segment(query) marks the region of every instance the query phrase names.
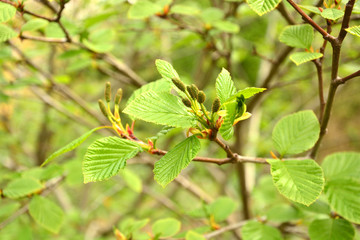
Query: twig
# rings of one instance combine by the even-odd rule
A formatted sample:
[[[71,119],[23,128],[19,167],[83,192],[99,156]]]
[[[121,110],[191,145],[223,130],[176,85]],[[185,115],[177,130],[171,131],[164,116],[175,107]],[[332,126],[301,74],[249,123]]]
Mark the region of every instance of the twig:
[[[360,69],[359,71],[355,72],[354,73],[347,76],[343,78],[337,79],[335,80],[339,85],[342,84],[346,83],[347,81],[357,77],[360,77]]]
[[[333,42],[335,41],[335,37],[334,37],[328,33],[315,22],[294,2],[291,0],[287,0],[288,3],[302,16],[304,20],[310,24],[316,30],[321,34],[322,34],[323,38],[331,42]]]
[[[18,37],[22,40],[30,40],[43,42],[54,43],[64,43],[68,42],[68,40],[64,38],[50,38],[38,36],[34,36],[24,35],[22,34]]]
[[[228,231],[231,231],[239,228],[245,225],[248,221],[240,221],[242,222],[235,223],[224,227],[220,229],[207,234],[203,235],[206,239],[210,239],[220,235]]]
[[[294,25],[297,23],[294,20],[287,11],[283,2],[279,2],[281,3],[277,6],[276,10],[277,9],[287,22],[290,25]]]

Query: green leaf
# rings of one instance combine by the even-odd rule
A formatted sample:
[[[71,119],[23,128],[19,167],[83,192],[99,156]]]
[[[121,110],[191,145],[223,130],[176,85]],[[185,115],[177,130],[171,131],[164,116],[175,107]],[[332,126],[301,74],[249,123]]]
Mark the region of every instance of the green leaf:
[[[226,220],[230,215],[236,208],[236,203],[231,198],[227,197],[220,197],[217,199],[209,205],[209,213],[213,215],[214,219],[216,222],[220,222]]]
[[[172,78],[180,79],[179,75],[178,74],[171,64],[169,62],[159,59],[158,58],[155,62],[157,69],[160,74],[163,78],[171,81]]]
[[[281,1],[282,0],[248,0],[247,2],[251,9],[255,11],[259,16],[261,16],[275,9],[277,6]]]
[[[0,2],[0,23],[5,22],[6,22],[15,16],[16,12],[16,8],[9,4],[4,3]]]
[[[49,23],[49,22],[43,19],[38,19],[38,18],[36,19],[32,19],[25,23],[21,28],[21,30],[22,32],[27,31],[33,31],[46,27]]]
[[[325,202],[320,200],[321,199],[317,199],[315,202],[308,206],[306,206],[302,204],[297,203],[293,203],[296,207],[304,211],[313,212],[319,214],[330,215],[331,211],[330,206],[326,203]]]
[[[96,43],[90,41],[86,39],[83,39],[83,43],[86,47],[95,52],[99,53],[103,53],[110,52],[114,47],[114,45],[108,42],[104,42]]]
[[[234,133],[233,125],[237,115],[237,111],[238,103],[235,101],[231,101],[233,102],[228,102],[224,104],[224,109],[226,112],[226,116],[225,114],[224,120],[220,127],[219,132],[224,139],[227,140],[231,139]]]
[[[218,21],[223,19],[224,17],[224,12],[218,8],[212,7],[204,9],[203,9],[200,16],[204,23],[210,24],[210,25]]]
[[[310,224],[309,229],[309,233],[310,239],[315,240],[353,240],[354,236],[355,236],[355,232],[354,228],[351,223],[346,220],[342,219],[317,219],[319,220],[315,220]]]
[[[280,35],[279,40],[284,43],[288,45],[288,46],[300,48],[310,49],[314,36],[313,30],[311,26],[307,24],[302,24],[304,25],[296,25],[285,27],[281,34]]]
[[[186,108],[179,98],[169,93],[156,93],[151,90],[142,94],[135,99],[125,108],[123,112],[135,118],[143,120],[149,122],[157,124],[170,126],[177,127],[181,127],[185,128],[193,126],[196,124],[194,116],[188,112]]]
[[[317,59],[322,57],[323,55],[322,53],[314,52],[297,52],[290,55],[290,60],[292,60],[297,66],[304,63]]]
[[[6,26],[1,24],[0,27],[0,42],[4,42],[12,38],[17,36],[18,34],[15,32],[10,28]]]
[[[214,27],[223,32],[236,34],[237,33],[241,30],[240,29],[239,25],[231,22],[229,21],[221,20],[213,23]]]
[[[328,8],[324,9],[321,13],[321,16],[326,19],[332,20],[334,21],[342,17],[343,17],[344,13],[344,11],[332,8]]]
[[[315,161],[311,159],[301,160],[290,160],[284,161],[276,159],[267,159],[271,166],[271,172],[273,179],[274,184],[282,195],[293,201],[301,203],[308,206],[314,202],[320,195],[323,189],[324,181],[323,173],[321,168]]]
[[[303,9],[319,15],[321,14],[321,12],[318,7],[313,6],[309,5],[298,5],[299,7]]]
[[[200,13],[200,10],[197,8],[193,6],[186,5],[180,4],[176,4],[170,8],[170,13],[180,14],[185,15],[196,15]]]
[[[120,172],[122,177],[126,183],[129,187],[130,188],[134,191],[138,193],[142,192],[142,183],[141,179],[137,174],[132,171],[128,169],[124,169],[124,170]]]
[[[131,19],[142,19],[147,18],[157,13],[162,11],[162,7],[161,6],[147,0],[138,0],[140,1],[136,1],[130,8],[128,12],[128,17]]]
[[[328,199],[329,204],[337,213],[346,219],[350,221],[355,223],[360,224],[360,179],[350,179],[352,178],[345,179],[341,179],[336,178],[327,182],[324,191]]]
[[[319,137],[320,129],[319,123],[317,118],[313,112],[308,110],[295,113],[282,118],[275,126],[272,133],[272,138],[275,148],[280,154],[282,157],[286,154],[296,154],[301,153],[309,149],[314,146]]]
[[[180,231],[181,223],[181,222],[175,219],[171,218],[164,218],[166,219],[161,219],[155,222],[152,226],[152,231],[155,236],[160,236],[163,238],[165,238],[170,237],[174,235],[178,232]]]
[[[360,37],[360,25],[358,26],[354,26],[346,29],[346,31],[353,35],[358,36],[356,37]]]
[[[100,181],[107,179],[115,175],[122,169],[126,166],[126,160],[130,159],[142,151],[141,146],[135,142],[117,137],[108,137],[97,140],[89,146],[85,155],[83,163],[83,167],[84,183]]]
[[[196,155],[200,149],[200,142],[196,136],[192,136],[187,138],[183,141],[178,144],[172,149],[168,152],[159,160],[155,163],[154,172],[154,177],[157,182],[163,187],[164,187],[179,175],[182,170],[188,166],[191,161]]]
[[[323,161],[322,166],[326,180],[340,178],[355,178],[360,180],[360,153],[354,152],[341,152],[339,153],[335,153],[327,156]]]
[[[58,150],[52,154],[42,163],[41,167],[52,161],[55,158],[59,156],[76,148],[82,143],[94,132],[103,128],[105,127],[98,127],[91,130],[80,137],[74,140],[65,146]]]
[[[253,96],[258,93],[260,93],[266,90],[266,88],[259,88],[253,87],[250,87],[240,90],[234,95],[225,102],[228,102],[234,100],[234,99],[243,95],[245,99],[247,99]]]
[[[291,205],[281,203],[283,204],[277,204],[273,206],[267,211],[266,212],[266,219],[272,222],[290,222],[301,218],[302,217],[299,210]]]
[[[129,98],[127,103],[133,102],[132,101],[143,93],[148,91],[151,90],[157,93],[160,93],[165,92],[170,93],[172,86],[173,86],[171,81],[167,79],[161,79],[149,83],[134,91],[130,97]]]
[[[34,196],[29,205],[29,212],[32,217],[35,221],[35,222],[49,231],[54,233],[58,233],[63,223],[64,219],[64,214],[62,209],[56,204],[52,202],[52,201],[41,196]]]
[[[186,235],[185,240],[206,240],[205,237],[202,237],[204,236],[196,232],[192,231],[188,231]]]
[[[244,240],[264,240],[262,239],[271,240],[281,240],[282,238],[281,234],[279,230],[275,228],[261,223],[256,221],[248,221],[241,229],[241,235],[243,239]]]
[[[227,70],[223,68],[216,80],[216,93],[220,100],[221,104],[225,103],[226,101],[227,100],[236,93],[236,89],[232,80],[230,74]]]
[[[37,192],[44,188],[44,187],[38,180],[31,178],[19,178],[12,181],[7,185],[3,191],[4,195],[9,198],[14,199],[20,198]]]

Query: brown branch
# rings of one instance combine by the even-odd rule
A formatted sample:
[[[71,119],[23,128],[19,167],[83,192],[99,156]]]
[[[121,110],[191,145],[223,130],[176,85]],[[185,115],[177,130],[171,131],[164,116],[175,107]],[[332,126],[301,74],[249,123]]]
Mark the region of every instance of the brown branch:
[[[211,239],[220,235],[228,231],[231,231],[240,228],[245,225],[248,221],[243,221],[236,223],[220,228],[220,229],[207,234],[203,235],[206,239]]]
[[[330,117],[334,99],[337,88],[341,83],[341,78],[338,77],[338,71],[339,67],[340,55],[342,43],[347,33],[345,29],[348,27],[355,0],[349,0],[346,6],[342,26],[338,37],[334,41],[330,41],[332,45],[333,51],[332,61],[331,82],[329,90],[327,102],[325,107],[324,116],[321,123],[320,131],[320,135],[318,140],[311,152],[310,156],[315,159],[323,138],[327,131],[327,128]]]
[[[32,36],[20,34],[19,38],[22,40],[30,40],[43,42],[54,43],[64,43],[68,42],[68,40],[64,38],[50,38],[38,36]]]
[[[291,0],[287,0],[288,3],[302,16],[304,20],[308,23],[323,36],[323,38],[331,42],[335,41],[335,37],[334,37],[328,33],[309,17],[296,3]]]
[[[360,77],[360,70],[358,71],[353,73],[343,78],[338,79],[334,80],[340,85],[341,84],[343,84],[349,80],[354,79],[352,78]]]
[[[297,23],[294,20],[287,11],[283,2],[279,2],[281,3],[276,7],[278,8],[276,8],[287,22],[290,25],[294,25]]]

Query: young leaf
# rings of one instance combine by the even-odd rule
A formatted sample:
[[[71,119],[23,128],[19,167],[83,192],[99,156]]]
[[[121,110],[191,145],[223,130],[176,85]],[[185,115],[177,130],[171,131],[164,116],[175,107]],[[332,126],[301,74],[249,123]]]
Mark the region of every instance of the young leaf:
[[[322,166],[324,173],[326,180],[336,179],[343,178],[341,179],[348,178],[355,178],[360,180],[360,153],[354,152],[338,152],[340,153],[335,153],[327,156],[323,161]]]
[[[189,113],[184,105],[179,98],[169,93],[156,93],[151,90],[142,94],[135,99],[125,108],[123,112],[135,118],[150,122],[157,124],[166,125],[176,127],[181,127],[185,128],[193,126],[195,124],[195,120],[194,116]]]
[[[268,161],[271,166],[271,175],[272,175],[274,184],[282,195],[293,201],[301,203],[308,206],[314,202],[320,195],[323,189],[324,181],[323,173],[321,168],[315,161],[311,159],[301,160],[290,160],[284,161],[276,159],[268,159]]]
[[[164,218],[166,219],[161,219],[155,222],[152,227],[153,234],[156,236],[160,236],[162,238],[166,238],[170,237],[174,235],[178,232],[180,231],[181,223],[181,222],[175,219],[171,218]]]
[[[221,31],[228,33],[234,33],[232,34],[238,33],[240,29],[239,25],[231,22],[229,21],[222,20],[214,22],[213,26]]]
[[[298,5],[299,7],[303,9],[319,15],[321,14],[321,12],[318,7],[313,6],[309,5]]]
[[[196,15],[200,13],[200,11],[199,9],[195,7],[190,5],[176,4],[171,7],[170,12],[171,13],[186,15]]]
[[[258,93],[260,93],[266,90],[266,88],[259,88],[254,87],[250,87],[240,90],[235,94],[225,101],[228,102],[233,101],[233,100],[242,95],[243,95],[245,99],[247,99],[253,96]]]
[[[275,9],[277,6],[281,1],[282,0],[248,0],[247,2],[251,9],[255,11],[259,16],[261,16]]]
[[[223,68],[216,80],[216,93],[220,100],[221,104],[225,103],[226,101],[227,100],[236,93],[236,89],[232,80],[230,74],[227,70]]]
[[[273,206],[268,210],[266,212],[266,219],[272,222],[277,222],[281,223],[282,222],[290,222],[301,218],[302,217],[301,213],[297,208],[293,206],[288,204],[281,203]]]
[[[128,140],[115,137],[107,137],[97,140],[89,146],[85,155],[83,163],[83,167],[84,183],[100,181],[107,179],[117,174],[119,170],[124,168],[127,160],[133,157],[137,154],[143,150],[140,145],[133,141]]]
[[[354,26],[346,29],[346,31],[353,35],[358,36],[356,37],[360,37],[360,25],[358,26]]]
[[[37,180],[33,178],[19,178],[12,181],[7,185],[3,191],[4,195],[9,198],[14,199],[20,198],[37,192],[44,188],[43,184],[42,184]]]
[[[155,163],[154,172],[154,177],[157,182],[164,187],[179,175],[182,170],[188,166],[191,161],[196,155],[200,149],[200,142],[196,136],[192,136],[187,138],[183,141],[178,144]]]
[[[43,19],[38,19],[37,17],[36,19],[32,19],[27,22],[21,27],[21,31],[23,32],[26,31],[33,31],[46,27],[49,23],[49,22]]]
[[[326,19],[332,20],[334,21],[342,17],[343,17],[344,13],[344,11],[332,8],[328,8],[324,9],[321,13],[321,16]]]
[[[296,25],[285,27],[281,34],[280,35],[279,40],[289,46],[293,47],[309,49],[311,46],[314,36],[313,30],[311,26],[307,24],[302,24],[304,25]]]
[[[136,1],[130,8],[128,12],[128,17],[131,19],[142,19],[147,18],[153,15],[154,15],[162,10],[162,8],[159,4],[158,6],[157,4],[147,0],[143,0],[139,1]]]
[[[59,156],[76,148],[82,143],[94,132],[103,128],[105,127],[98,127],[93,129],[76,139],[71,142],[65,146],[58,150],[52,154],[42,163],[41,167],[52,161],[55,158]]]
[[[209,214],[213,215],[214,219],[216,222],[220,222],[226,220],[230,215],[236,208],[236,203],[231,198],[227,197],[220,197],[217,199],[209,205]]]
[[[347,179],[337,178],[327,182],[324,191],[328,199],[330,206],[340,215],[346,219],[350,221],[355,223],[360,224],[360,179],[353,179],[349,178]]]
[[[224,121],[221,126],[219,130],[219,132],[224,139],[227,140],[231,139],[234,133],[233,126],[235,120],[237,115],[237,109],[238,103],[235,101],[231,101],[233,102],[226,102],[224,105],[224,109],[226,112],[226,114],[224,118]]]
[[[287,116],[281,119],[275,126],[272,133],[272,137],[273,143],[276,149],[282,157],[286,154],[297,154],[305,151],[311,148],[315,144],[318,139],[320,131],[319,123],[317,118],[313,112],[309,110],[301,111]]]
[[[171,64],[169,62],[159,59],[158,58],[155,62],[157,69],[160,74],[163,78],[169,80],[170,82],[172,78],[179,79],[180,79],[179,75],[178,74]]]
[[[149,83],[134,91],[130,97],[129,98],[127,104],[131,103],[131,102],[143,93],[148,91],[151,90],[157,93],[160,93],[165,92],[170,93],[172,86],[172,84],[170,80],[166,79],[161,79]]]
[[[45,198],[44,197],[35,195],[32,199],[29,205],[29,212],[32,217],[35,221],[35,222],[49,231],[54,233],[58,233],[64,220],[64,214],[62,209],[57,205],[50,200]]]
[[[200,234],[196,232],[192,231],[189,231],[186,233],[185,240],[206,240],[205,237],[204,237]]]
[[[12,38],[17,36],[17,33],[15,32],[10,28],[2,24],[0,26],[0,42],[4,42]]]
[[[15,16],[16,10],[16,8],[9,4],[4,3],[0,2],[0,23],[5,22],[6,22]]]
[[[311,239],[322,240],[353,240],[355,233],[354,227],[353,227],[351,223],[346,220],[342,219],[317,219],[312,222],[309,227],[309,235]]]
[[[282,240],[281,234],[279,230],[275,228],[256,221],[248,221],[241,229],[241,235],[243,239],[244,240],[252,240],[256,239],[261,240],[259,239],[274,240]]]
[[[134,191],[138,193],[142,192],[142,183],[141,179],[137,174],[132,171],[128,169],[125,169],[120,172],[122,177],[126,183],[129,187],[130,188]]]
[[[297,66],[304,63],[317,59],[322,57],[323,55],[322,53],[314,52],[297,52],[290,55],[290,60],[292,60]]]

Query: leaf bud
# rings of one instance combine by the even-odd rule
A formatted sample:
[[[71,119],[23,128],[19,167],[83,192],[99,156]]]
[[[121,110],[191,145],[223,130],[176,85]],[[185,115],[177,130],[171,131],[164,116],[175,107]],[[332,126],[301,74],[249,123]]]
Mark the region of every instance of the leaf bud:
[[[180,79],[176,78],[172,78],[172,81],[175,86],[180,90],[183,92],[185,92],[186,87],[185,85]]]
[[[108,104],[111,100],[111,86],[110,82],[108,82],[106,83],[105,92],[105,99],[107,103],[108,101]]]
[[[191,103],[189,99],[187,99],[183,98],[182,101],[185,106],[191,108]]]
[[[115,98],[115,104],[118,105],[121,101],[123,93],[122,89],[120,87],[117,91]]]
[[[105,117],[108,117],[108,115],[105,104],[104,103],[100,98],[98,101],[99,107],[101,111]]]
[[[199,91],[197,98],[197,101],[201,104],[205,102],[206,96],[204,92],[203,91]]]
[[[221,103],[220,105],[220,100],[221,99],[217,98],[213,101],[212,108],[212,113],[218,112],[220,108]]]

